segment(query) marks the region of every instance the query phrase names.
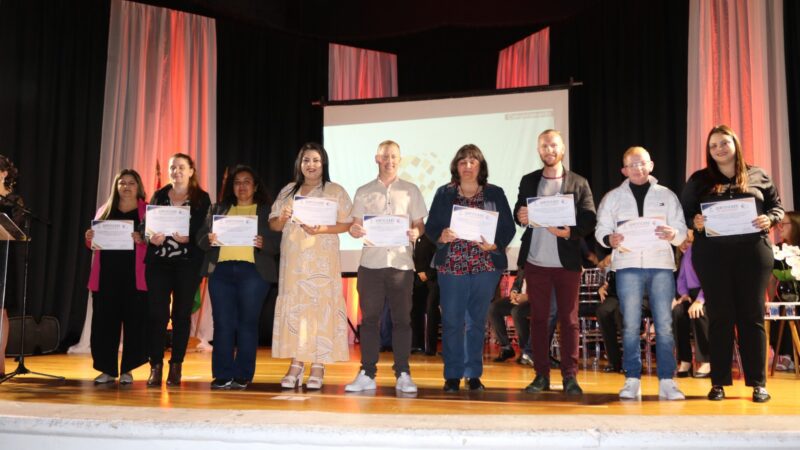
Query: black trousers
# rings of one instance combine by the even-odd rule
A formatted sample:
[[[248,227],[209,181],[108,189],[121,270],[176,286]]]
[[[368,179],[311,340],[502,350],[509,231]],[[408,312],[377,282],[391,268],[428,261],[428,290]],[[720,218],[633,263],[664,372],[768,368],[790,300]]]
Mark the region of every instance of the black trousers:
[[[414,280],[413,296],[411,315],[412,337],[412,348],[422,348],[429,353],[436,353],[438,346],[438,330],[441,320],[441,316],[439,308],[439,288],[436,280],[429,279],[423,283],[415,273]]]
[[[672,309],[672,317],[673,333],[677,351],[677,357],[678,361],[691,362],[693,357],[691,345],[691,337],[693,334],[695,341],[695,348],[694,359],[699,363],[704,363],[709,362],[709,323],[707,314],[695,319],[690,318],[688,312],[691,302],[682,302]],[[690,297],[696,298],[696,293]]]
[[[764,314],[765,294],[773,265],[773,251],[767,237],[762,237],[749,242],[722,242],[709,238],[695,239],[692,260],[703,289],[706,301],[705,306],[709,321],[709,345],[711,369],[711,380],[713,385],[732,385],[731,371],[734,340],[737,334],[746,386],[766,386],[765,364],[766,354],[766,338],[764,326]]]
[[[194,259],[170,261],[162,263],[154,263],[146,265],[146,280],[148,287],[148,354],[151,365],[162,363],[166,341],[167,322],[172,321],[172,351],[169,363],[179,363],[183,362],[189,338],[191,323],[191,314],[196,292],[201,280],[200,271],[203,259]],[[170,311],[170,298],[172,302],[172,307]]]
[[[94,369],[106,374],[116,377],[121,373],[129,372],[147,362],[146,342],[147,338],[146,330],[147,316],[147,291],[138,291],[134,288],[109,291],[92,292],[92,304],[93,312],[90,343]],[[123,349],[121,363],[121,368],[118,364],[118,357],[121,331],[123,336]]]

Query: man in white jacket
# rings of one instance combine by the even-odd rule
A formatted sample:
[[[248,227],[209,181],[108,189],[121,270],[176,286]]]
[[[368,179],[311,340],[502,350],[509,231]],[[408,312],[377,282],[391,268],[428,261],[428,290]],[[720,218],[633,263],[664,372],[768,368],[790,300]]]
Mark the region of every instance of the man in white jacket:
[[[622,172],[627,178],[622,184],[605,195],[599,206],[595,235],[598,242],[613,249],[611,269],[616,272],[617,291],[623,318],[623,368],[626,374],[625,384],[619,394],[621,399],[641,399],[640,381],[642,368],[640,342],[641,312],[643,296],[648,295],[656,331],[657,374],[659,379],[659,398],[666,400],[681,400],[686,398],[672,378],[676,367],[672,329],[671,303],[675,296],[676,283],[673,273],[675,269],[673,245],[679,246],[686,237],[687,229],[680,201],[672,191],[662,186],[650,175],[654,166],[646,149],[642,147],[631,147],[624,153]]]

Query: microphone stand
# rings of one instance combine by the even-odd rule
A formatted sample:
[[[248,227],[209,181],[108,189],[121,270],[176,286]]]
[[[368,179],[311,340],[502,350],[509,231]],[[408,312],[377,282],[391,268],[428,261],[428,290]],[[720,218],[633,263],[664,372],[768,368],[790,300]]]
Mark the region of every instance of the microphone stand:
[[[30,246],[31,236],[30,238],[31,218],[50,226],[49,222],[37,216],[31,211],[18,203],[10,199],[6,196],[0,195],[0,203],[12,205],[23,213],[24,217],[25,246],[23,288],[23,294],[20,339],[20,347],[17,368],[0,379],[1,384],[19,375],[23,375],[30,374],[62,381],[65,381],[64,377],[60,376],[31,371],[25,365],[25,353],[24,349],[25,335],[25,318],[28,293],[28,285]]]

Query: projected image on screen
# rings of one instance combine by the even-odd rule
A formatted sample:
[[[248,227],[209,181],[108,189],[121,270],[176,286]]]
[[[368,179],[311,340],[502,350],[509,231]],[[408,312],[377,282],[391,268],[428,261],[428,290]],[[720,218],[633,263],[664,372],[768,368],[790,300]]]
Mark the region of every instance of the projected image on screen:
[[[477,145],[485,155],[489,168],[489,182],[503,188],[511,206],[515,203],[519,181],[523,175],[539,168],[542,164],[536,150],[537,135],[545,129],[554,128],[563,131],[566,142],[568,134],[567,91],[552,91],[420,101],[332,106],[325,107],[324,144],[330,156],[330,171],[332,180],[342,185],[352,197],[360,186],[374,179],[378,170],[374,157],[379,143],[389,138],[400,144],[402,158],[399,173],[400,177],[418,185],[429,207],[438,187],[450,181],[450,163],[457,150],[464,144],[471,143]],[[340,236],[342,253],[342,271],[356,272],[360,256],[361,241],[344,234]],[[513,270],[521,234],[520,230],[509,248]]]

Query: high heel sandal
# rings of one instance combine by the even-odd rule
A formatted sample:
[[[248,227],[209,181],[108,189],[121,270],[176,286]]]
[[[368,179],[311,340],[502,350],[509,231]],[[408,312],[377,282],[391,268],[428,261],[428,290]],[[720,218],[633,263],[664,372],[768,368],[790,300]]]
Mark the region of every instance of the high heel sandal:
[[[282,379],[280,384],[282,388],[293,389],[301,385],[304,371],[304,362],[297,363],[293,362],[290,366],[289,370],[286,375]],[[300,369],[296,374],[292,374],[292,369],[295,368]]]
[[[314,369],[321,369],[321,374],[318,376],[314,375],[310,375],[307,380],[306,385],[306,389],[317,390],[321,389],[323,382],[324,373],[325,369],[323,364],[311,364],[311,370],[313,374]]]

